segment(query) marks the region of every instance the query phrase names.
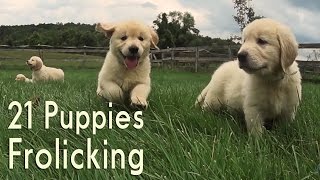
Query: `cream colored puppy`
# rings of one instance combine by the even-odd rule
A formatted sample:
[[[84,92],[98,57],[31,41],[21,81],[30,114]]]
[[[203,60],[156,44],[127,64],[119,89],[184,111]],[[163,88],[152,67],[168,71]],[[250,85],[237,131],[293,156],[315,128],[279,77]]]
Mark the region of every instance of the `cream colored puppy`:
[[[32,82],[34,83],[40,81],[52,81],[50,80],[57,81],[64,81],[64,73],[62,69],[52,68],[54,67],[48,67],[44,65],[42,59],[36,56],[32,56],[26,63],[30,68],[33,71],[32,76]]]
[[[211,81],[198,97],[196,103],[200,105],[203,109],[210,109],[217,110],[224,106],[244,112],[246,124],[248,132],[257,135],[262,134],[265,122],[269,123],[275,120],[287,121],[295,119],[296,109],[301,98],[301,77],[297,63],[295,61],[298,49],[298,45],[294,36],[288,27],[273,20],[265,18],[257,20],[251,23],[244,29],[242,38],[243,43],[238,53],[238,60],[225,63],[218,68],[213,75]]]
[[[32,80],[28,78],[24,75],[23,74],[20,74],[16,75],[16,76],[15,80],[18,81],[28,82],[32,82]]]
[[[151,89],[150,84],[150,74],[151,68],[149,56],[150,47],[155,47],[159,40],[158,36],[153,29],[139,22],[133,21],[128,21],[126,22],[112,24],[102,23],[98,23],[96,26],[96,30],[105,34],[110,40],[109,50],[106,56],[105,60],[98,77],[98,81],[97,94],[105,98],[109,101],[117,103],[123,103],[126,99],[127,96],[131,102],[131,105],[146,108],[148,104],[147,99]]]

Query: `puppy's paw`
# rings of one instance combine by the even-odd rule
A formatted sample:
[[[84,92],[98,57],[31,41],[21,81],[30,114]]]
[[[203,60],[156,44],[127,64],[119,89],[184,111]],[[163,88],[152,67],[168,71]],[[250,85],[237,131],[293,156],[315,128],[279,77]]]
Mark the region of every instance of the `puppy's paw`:
[[[263,126],[258,126],[256,127],[255,127],[249,130],[249,135],[253,136],[254,137],[258,138],[262,137],[262,135],[268,130]]]
[[[97,96],[104,97],[102,95],[102,91],[103,91],[98,85],[98,87],[96,91]]]
[[[147,109],[148,105],[147,100],[143,98],[135,97],[131,97],[131,107],[144,110]]]
[[[103,98],[102,93],[97,91],[96,93],[97,95],[98,96],[102,98]]]
[[[202,105],[203,106],[201,102],[197,101],[195,101],[194,106],[195,108],[199,108],[202,109]]]
[[[211,111],[215,111],[221,108],[219,107],[214,107],[212,104],[204,103],[201,105],[199,104],[198,106],[200,107],[202,111],[207,112]]]

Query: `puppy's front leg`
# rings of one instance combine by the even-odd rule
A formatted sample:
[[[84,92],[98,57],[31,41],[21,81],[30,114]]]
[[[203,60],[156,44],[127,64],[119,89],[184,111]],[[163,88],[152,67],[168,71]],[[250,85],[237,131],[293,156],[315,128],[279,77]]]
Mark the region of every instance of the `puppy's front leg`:
[[[27,83],[33,83],[33,80],[28,78],[26,78],[25,81]]]
[[[120,86],[117,84],[111,81],[105,81],[107,82],[100,83],[98,84],[97,93],[98,95],[103,97],[109,101],[116,103],[122,103],[123,101],[123,92]]]
[[[148,106],[147,99],[151,89],[150,85],[146,84],[138,84],[132,89],[131,94],[131,104],[134,106],[138,106],[142,108],[146,108]]]
[[[251,134],[255,136],[261,136],[263,132],[263,119],[262,114],[258,112],[256,108],[250,107],[248,107],[244,109],[245,118],[247,130],[249,134]]]
[[[203,90],[205,91],[207,89],[207,92],[204,98],[204,100],[202,104],[202,109],[205,110],[215,111],[220,109],[225,103],[223,97],[223,96],[218,94],[215,88],[206,87],[206,89]]]

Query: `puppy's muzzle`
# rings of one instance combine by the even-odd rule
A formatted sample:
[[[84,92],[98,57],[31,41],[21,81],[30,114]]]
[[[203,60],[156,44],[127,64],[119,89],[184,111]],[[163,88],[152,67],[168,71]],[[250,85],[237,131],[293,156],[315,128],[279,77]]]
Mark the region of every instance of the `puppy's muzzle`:
[[[124,64],[126,67],[126,68],[130,70],[133,69],[138,66],[140,57],[139,52],[139,48],[136,46],[133,45],[129,47],[128,50],[129,51],[127,55],[123,55],[124,57]]]
[[[239,52],[237,56],[240,63],[243,63],[247,61],[248,53],[245,51],[241,51],[243,52]]]
[[[136,55],[138,53],[139,49],[137,46],[130,46],[129,49],[129,51],[132,55]]]
[[[237,54],[237,55],[239,63],[240,68],[247,67],[248,65],[248,52],[244,51],[242,51]]]

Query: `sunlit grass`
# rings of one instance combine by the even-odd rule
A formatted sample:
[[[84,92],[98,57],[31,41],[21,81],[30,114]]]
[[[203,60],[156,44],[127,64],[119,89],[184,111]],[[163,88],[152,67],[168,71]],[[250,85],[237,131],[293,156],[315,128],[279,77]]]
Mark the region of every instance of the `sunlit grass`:
[[[193,107],[195,99],[198,94],[210,79],[210,74],[204,73],[194,73],[154,70],[152,74],[152,91],[149,98],[150,106],[143,114],[144,126],[140,131],[131,127],[125,130],[115,128],[111,130],[106,128],[93,135],[91,129],[86,130],[80,135],[76,135],[73,130],[64,130],[59,125],[59,117],[52,119],[52,127],[48,130],[43,130],[44,108],[44,101],[55,101],[59,106],[59,110],[68,111],[85,111],[89,112],[101,110],[105,112],[110,110],[105,102],[95,95],[98,70],[66,70],[66,79],[64,83],[26,84],[13,81],[17,73],[32,74],[28,71],[0,70],[0,93],[1,115],[0,120],[2,124],[0,131],[1,146],[0,151],[0,179],[48,179],[52,178],[61,179],[105,179],[110,178],[119,179],[132,178],[128,164],[125,170],[120,169],[92,170],[75,170],[70,165],[68,169],[55,169],[53,164],[48,170],[40,170],[31,159],[29,170],[25,170],[23,158],[15,158],[13,171],[8,169],[8,139],[14,137],[21,137],[25,141],[18,149],[28,149],[32,148],[36,151],[42,148],[46,148],[53,152],[55,138],[68,139],[68,151],[86,148],[86,139],[90,137],[93,139],[93,146],[99,149],[105,148],[102,142],[106,138],[108,142],[107,149],[123,149],[126,154],[133,149],[144,149],[144,169],[141,177],[147,179],[301,179],[306,178],[319,180],[320,176],[317,167],[320,162],[320,85],[311,83],[303,83],[303,99],[295,121],[289,125],[281,127],[264,134],[262,139],[253,139],[246,134],[240,117],[234,116],[226,112],[215,114],[201,111]],[[8,110],[9,103],[14,100],[23,103],[36,97],[40,99],[40,103],[33,111],[33,129],[11,130],[7,129],[15,114],[14,112]],[[112,109],[115,112],[128,109],[117,107]],[[20,117],[26,120],[26,111]]]

